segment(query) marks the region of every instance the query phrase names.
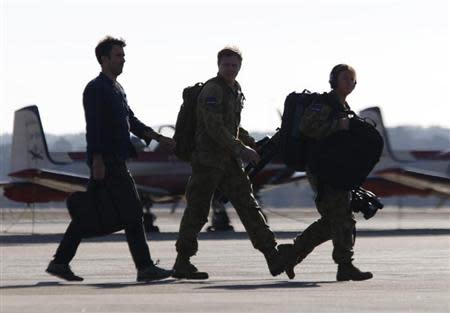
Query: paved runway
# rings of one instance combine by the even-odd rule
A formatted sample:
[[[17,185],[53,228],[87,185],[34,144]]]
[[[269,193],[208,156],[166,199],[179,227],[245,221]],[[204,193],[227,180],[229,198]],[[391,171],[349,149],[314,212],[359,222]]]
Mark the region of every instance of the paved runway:
[[[149,284],[136,283],[133,265],[122,233],[83,242],[72,265],[74,271],[86,279],[80,283],[63,282],[43,272],[67,223],[67,216],[57,211],[39,211],[34,230],[38,234],[30,235],[31,223],[25,218],[13,225],[8,218],[2,219],[2,229],[9,232],[1,234],[1,264],[0,313],[53,312],[403,312],[450,312],[450,239],[449,208],[438,210],[404,210],[388,209],[370,220],[359,223],[360,229],[355,248],[355,264],[374,273],[374,279],[363,282],[335,282],[336,267],[331,260],[331,243],[326,243],[315,250],[310,257],[296,268],[297,277],[291,281],[285,276],[271,277],[261,254],[253,249],[234,213],[232,218],[236,233],[214,234],[202,233],[199,253],[193,260],[198,267],[210,273],[210,280],[200,282],[169,279]],[[165,233],[149,236],[149,242],[154,259],[160,259],[160,266],[171,267],[175,258],[174,241],[181,211],[172,216],[157,209],[159,226]],[[268,211],[270,223],[281,243],[289,242],[297,230],[301,230],[318,216],[313,211],[275,210]]]

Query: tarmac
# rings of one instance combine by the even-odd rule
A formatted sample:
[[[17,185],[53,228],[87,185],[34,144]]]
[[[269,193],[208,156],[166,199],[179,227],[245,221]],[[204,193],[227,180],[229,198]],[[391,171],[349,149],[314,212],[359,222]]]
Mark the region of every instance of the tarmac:
[[[317,248],[307,259],[297,266],[295,279],[290,280],[283,274],[274,278],[269,273],[263,256],[253,248],[235,213],[229,212],[235,232],[201,233],[199,253],[192,260],[200,269],[209,272],[210,278],[204,281],[196,281],[168,279],[150,283],[136,283],[136,274],[123,233],[83,241],[71,265],[74,272],[85,278],[83,282],[75,283],[62,281],[45,273],[45,269],[69,221],[67,213],[60,209],[31,210],[1,209],[1,256],[0,313],[56,312],[288,312],[450,312],[450,207],[436,209],[388,208],[367,221],[358,216],[358,232],[355,248],[355,264],[363,270],[370,270],[374,275],[373,279],[361,282],[335,282],[336,267],[331,258],[332,244],[328,242]],[[167,208],[156,208],[155,212],[161,233],[147,235],[153,259],[159,259],[159,265],[168,268],[172,266],[176,255],[174,246],[182,209],[170,215]],[[280,243],[287,243],[319,216],[313,209],[265,209],[268,220]]]

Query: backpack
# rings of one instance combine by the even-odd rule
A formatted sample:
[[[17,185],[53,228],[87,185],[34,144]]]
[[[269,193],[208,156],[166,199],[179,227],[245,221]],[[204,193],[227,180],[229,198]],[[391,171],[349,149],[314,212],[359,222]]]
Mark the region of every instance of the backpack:
[[[334,133],[318,142],[317,153],[313,163],[319,180],[336,188],[347,190],[357,188],[363,184],[369,174],[378,162],[381,156],[384,144],[383,139],[374,126],[355,115],[350,121],[350,126],[349,131],[339,131]]]
[[[279,149],[283,162],[289,167],[297,171],[305,171],[305,169],[308,157],[307,144],[311,139],[308,138],[300,132],[300,124],[305,108],[318,100],[323,95],[318,93],[312,93],[306,89],[301,93],[292,92],[285,98],[281,127],[279,131],[280,134]]]
[[[197,100],[198,96],[204,85],[203,83],[197,83],[193,86],[190,86],[185,88],[182,95],[183,101],[178,114],[173,138],[176,142],[176,146],[174,152],[178,159],[188,162],[191,162],[191,157],[195,147],[196,114]]]

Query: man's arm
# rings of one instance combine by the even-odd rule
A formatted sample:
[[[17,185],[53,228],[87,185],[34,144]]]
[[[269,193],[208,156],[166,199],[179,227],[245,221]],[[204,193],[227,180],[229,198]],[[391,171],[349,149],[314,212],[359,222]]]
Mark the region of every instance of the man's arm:
[[[105,168],[103,160],[104,147],[102,137],[103,119],[102,108],[104,104],[104,95],[99,87],[89,83],[83,94],[83,105],[85,113],[86,127],[86,139],[89,150],[92,154],[92,176],[94,180],[102,180],[105,175]]]
[[[224,124],[222,115],[223,97],[223,92],[220,86],[213,83],[208,83],[202,90],[198,99],[197,113],[197,118],[202,119],[205,125],[207,134],[219,145],[237,158],[242,157],[245,161],[249,161],[256,164],[259,160],[258,154],[251,148],[247,146],[228,131]]]
[[[134,114],[130,107],[128,107],[129,115],[130,130],[133,134],[142,139],[146,141],[147,144],[149,144],[151,140],[155,140],[159,139],[159,134],[150,127],[141,122]]]
[[[151,127],[147,126],[143,123],[135,116],[133,111],[128,107],[129,111],[129,115],[130,131],[135,135],[144,140],[148,146],[152,140],[155,140],[161,144],[165,148],[169,150],[174,150],[175,144],[172,138],[166,137],[154,131]]]
[[[102,137],[103,119],[102,109],[104,104],[104,95],[100,87],[93,85],[95,84],[90,83],[85,89],[83,95],[83,105],[85,114],[86,126],[86,140],[90,151],[94,154],[102,154],[105,148],[103,144],[104,141]]]

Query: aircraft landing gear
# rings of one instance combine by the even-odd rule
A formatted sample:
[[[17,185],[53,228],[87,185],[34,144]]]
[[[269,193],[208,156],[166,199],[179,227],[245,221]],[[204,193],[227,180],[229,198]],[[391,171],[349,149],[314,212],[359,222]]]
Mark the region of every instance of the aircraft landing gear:
[[[207,231],[209,232],[224,231],[234,231],[234,227],[230,224],[230,220],[227,214],[225,207],[225,205],[216,199],[215,195],[213,198],[212,205],[212,220],[211,225],[207,227]]]
[[[144,200],[143,203],[143,221],[144,229],[146,233],[153,232],[160,232],[159,227],[155,225],[154,224],[154,223],[156,219],[156,215],[151,212],[152,203],[151,200]]]
[[[220,200],[221,196],[215,193],[213,197],[212,204],[211,225],[208,226],[206,230],[209,232],[224,231],[234,231],[234,227],[230,224],[230,220],[227,213],[225,208],[225,204]],[[259,211],[267,223],[267,217],[260,207]],[[261,202],[258,193],[254,193],[255,197],[259,203]]]

